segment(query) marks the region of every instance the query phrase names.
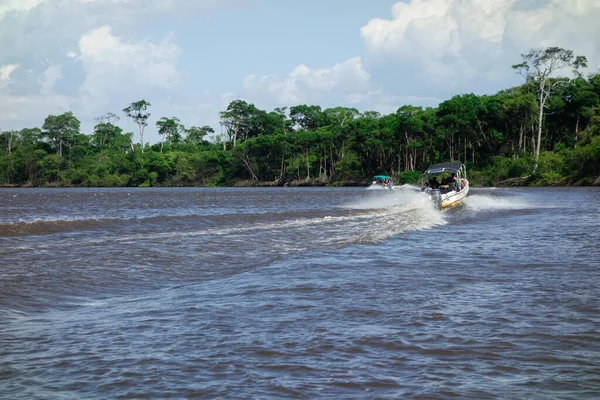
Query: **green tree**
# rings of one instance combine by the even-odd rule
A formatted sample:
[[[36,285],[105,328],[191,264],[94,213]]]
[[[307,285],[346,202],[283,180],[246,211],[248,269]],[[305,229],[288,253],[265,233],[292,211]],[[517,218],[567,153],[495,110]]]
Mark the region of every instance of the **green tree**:
[[[209,126],[205,125],[206,126],[199,127],[193,126],[185,130],[186,135],[187,135],[184,141],[191,144],[198,145],[202,144],[205,138],[209,136],[215,132],[213,128]]]
[[[112,142],[116,136],[118,136],[123,130],[114,124],[119,121],[119,117],[113,113],[110,112],[95,119],[97,123],[94,128],[94,132],[92,135],[92,144],[100,148],[105,146],[108,142]]]
[[[6,131],[2,131],[0,128],[0,148],[4,151],[9,155],[12,154],[13,147],[15,142],[15,140],[18,136],[18,132],[12,130]]]
[[[556,79],[554,75],[567,67],[571,67],[576,75],[579,76],[579,69],[587,66],[587,60],[585,56],[574,56],[573,51],[557,47],[549,47],[545,49],[532,49],[528,54],[522,54],[522,63],[511,66],[520,74],[525,77],[527,83],[537,86],[538,104],[538,131],[535,154],[535,164],[534,171],[537,170],[539,158],[544,111],[548,99],[553,92],[558,86],[567,84],[571,81],[567,78]]]
[[[419,151],[423,152],[425,144],[424,139],[424,122],[422,118],[423,109],[421,107],[409,106],[401,106],[396,112],[398,125],[397,128],[399,134],[398,141],[405,142],[404,161],[404,169],[411,171],[415,170],[419,156]]]
[[[359,116],[359,112],[356,108],[338,107],[333,108],[324,109],[323,113],[325,118],[330,124],[334,125],[343,126],[347,124],[354,119]]]
[[[322,111],[320,106],[310,105],[312,106],[304,105],[298,105],[290,108],[290,117],[294,123],[302,129],[312,131],[316,130],[319,126],[323,126],[325,117]]]
[[[235,148],[237,141],[242,141],[252,137],[256,137],[267,133],[269,120],[265,111],[257,109],[254,104],[250,104],[242,100],[234,100],[229,105],[226,111],[220,113],[221,118],[220,123],[226,129],[226,133],[232,146]]]
[[[529,129],[533,124],[535,119],[534,117],[536,110],[536,102],[535,95],[520,88],[514,88],[507,91],[502,105],[505,116],[505,123],[507,131],[512,134],[512,145],[513,151],[513,155],[517,157],[522,155],[526,152],[527,146],[527,133]],[[533,146],[535,142],[533,136],[530,141],[531,145],[531,151],[533,154],[535,150]]]
[[[288,107],[283,107],[279,108],[275,108],[274,111],[268,114],[274,127],[276,127],[274,130],[276,131],[280,129],[281,133],[285,134],[290,133],[293,129],[293,121],[289,119],[287,115],[287,111]]]
[[[164,140],[161,144],[160,151],[163,152],[163,146],[165,140],[169,144],[181,142],[181,136],[180,131],[184,130],[184,128],[181,124],[179,119],[175,117],[169,118],[164,117],[155,123],[157,127],[160,135],[164,137]]]
[[[49,140],[53,145],[54,149],[58,155],[62,157],[63,153],[63,147],[72,145],[75,136],[79,134],[80,125],[80,121],[74,116],[72,112],[67,112],[58,116],[51,115],[46,118],[42,127],[43,131],[43,136]]]
[[[147,108],[152,105],[145,100],[141,100],[131,103],[129,106],[123,109],[123,112],[130,118],[138,125],[138,133],[139,133],[142,152],[144,151],[145,142],[144,141],[144,129],[148,124],[148,119],[151,114],[146,112]]]

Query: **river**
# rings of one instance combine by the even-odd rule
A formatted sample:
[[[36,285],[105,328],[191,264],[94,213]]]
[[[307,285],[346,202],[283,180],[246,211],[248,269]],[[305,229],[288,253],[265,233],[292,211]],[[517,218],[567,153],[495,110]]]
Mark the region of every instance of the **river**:
[[[404,186],[394,191],[359,188],[219,188],[1,189],[0,194],[0,399],[198,398],[252,399],[414,399],[418,398],[523,399],[579,399],[600,397],[600,188],[473,188],[462,205],[440,212],[412,187]]]

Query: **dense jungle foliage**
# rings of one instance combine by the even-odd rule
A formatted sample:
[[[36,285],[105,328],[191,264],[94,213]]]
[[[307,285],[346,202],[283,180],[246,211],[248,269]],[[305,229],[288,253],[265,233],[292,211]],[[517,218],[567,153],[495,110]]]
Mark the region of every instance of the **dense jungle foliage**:
[[[118,125],[118,117],[111,113],[99,118],[93,132],[87,134],[80,132],[80,122],[71,112],[48,116],[41,127],[0,132],[0,184],[20,186],[207,186],[245,184],[268,185],[337,185],[364,184],[375,174],[392,175],[397,183],[410,183],[418,181],[422,172],[430,163],[457,160],[466,164],[471,182],[476,185],[525,184],[533,185],[600,184],[600,73],[569,79],[528,73],[525,84],[491,95],[462,94],[443,102],[436,109],[404,105],[391,115],[342,107],[323,109],[316,105],[299,105],[267,112],[241,100],[234,100],[221,115],[221,135],[216,135],[210,126],[187,128],[175,117],[161,119],[155,124],[162,138],[161,143],[140,145],[135,138],[142,142],[151,104],[144,100],[132,103],[122,111],[138,125],[138,133],[124,132]],[[529,60],[524,56],[524,63],[513,67],[522,69]]]

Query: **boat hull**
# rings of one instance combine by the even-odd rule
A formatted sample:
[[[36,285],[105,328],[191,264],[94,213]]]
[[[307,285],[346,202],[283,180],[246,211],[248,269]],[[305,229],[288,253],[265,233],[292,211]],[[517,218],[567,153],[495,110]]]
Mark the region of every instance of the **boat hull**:
[[[390,190],[394,188],[394,187],[391,188],[387,186],[385,186],[378,184],[372,184],[367,187],[368,190]]]
[[[451,191],[440,196],[441,198],[440,206],[442,209],[450,207],[458,204],[464,200],[467,195],[469,190],[469,186],[468,181],[463,188],[459,191]]]
[[[469,189],[469,182],[467,179],[465,164],[455,161],[445,162],[430,165],[423,175],[423,184],[421,190],[429,196],[437,208],[442,209],[453,206],[461,202],[467,196]]]
[[[367,186],[367,189],[372,190],[378,190],[382,189],[385,190],[390,190],[396,187],[392,184],[391,185],[387,184],[384,184],[376,182],[374,182]]]
[[[441,209],[445,209],[461,203],[467,195],[469,190],[469,184],[467,180],[463,178],[462,183],[463,181],[462,187],[460,191],[453,190],[445,191],[441,191],[438,189],[431,189],[427,188],[422,191],[428,195],[431,200],[434,204],[436,208]]]

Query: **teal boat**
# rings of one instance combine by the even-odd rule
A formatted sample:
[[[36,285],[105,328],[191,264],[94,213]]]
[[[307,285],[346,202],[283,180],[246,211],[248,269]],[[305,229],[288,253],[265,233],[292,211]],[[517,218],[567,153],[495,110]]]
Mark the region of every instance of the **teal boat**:
[[[393,189],[393,182],[391,177],[386,175],[375,175],[372,182],[368,188],[371,189]]]

